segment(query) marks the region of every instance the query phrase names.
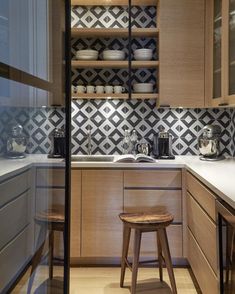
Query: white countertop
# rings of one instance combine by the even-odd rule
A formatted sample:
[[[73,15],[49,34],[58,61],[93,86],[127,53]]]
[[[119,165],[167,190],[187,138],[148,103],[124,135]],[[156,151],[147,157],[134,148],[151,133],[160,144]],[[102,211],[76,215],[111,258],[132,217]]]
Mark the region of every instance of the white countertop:
[[[72,168],[117,168],[121,169],[130,168],[185,168],[191,172],[203,182],[215,193],[235,209],[235,158],[229,158],[221,161],[213,162],[200,161],[198,156],[176,156],[176,160],[157,160],[156,163],[126,163],[104,162],[72,162]],[[61,159],[48,159],[46,155],[29,155],[24,159],[20,159],[14,160],[10,159],[0,158],[0,182],[11,176],[23,171],[32,166],[64,166],[65,162]]]

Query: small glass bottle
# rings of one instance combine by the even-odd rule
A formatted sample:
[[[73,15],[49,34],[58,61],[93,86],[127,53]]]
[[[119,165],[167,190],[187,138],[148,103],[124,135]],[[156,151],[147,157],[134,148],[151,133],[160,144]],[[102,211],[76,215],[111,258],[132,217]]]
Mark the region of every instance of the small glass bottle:
[[[132,152],[131,153],[135,155],[137,152],[136,147],[137,149],[138,138],[136,130],[134,129],[132,132],[131,136],[130,140],[131,139],[132,148]]]
[[[122,144],[122,153],[125,154],[130,154],[132,150],[132,146],[130,134],[130,130],[128,129],[127,128],[124,132],[124,136]]]

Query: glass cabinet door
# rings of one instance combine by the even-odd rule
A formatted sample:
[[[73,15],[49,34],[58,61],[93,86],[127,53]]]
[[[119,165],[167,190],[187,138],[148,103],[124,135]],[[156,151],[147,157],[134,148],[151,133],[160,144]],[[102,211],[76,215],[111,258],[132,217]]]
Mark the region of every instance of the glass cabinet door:
[[[230,0],[229,3],[229,87],[228,92],[229,96],[235,94],[235,0]]]
[[[221,68],[222,64],[221,59],[222,36],[222,1],[220,0],[214,0],[214,17],[213,38],[213,99],[219,98],[222,96],[221,91]]]

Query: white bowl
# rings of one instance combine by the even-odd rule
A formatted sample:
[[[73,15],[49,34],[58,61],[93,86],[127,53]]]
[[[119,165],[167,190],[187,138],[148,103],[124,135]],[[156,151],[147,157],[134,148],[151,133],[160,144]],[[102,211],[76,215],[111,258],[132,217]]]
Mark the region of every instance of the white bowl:
[[[152,55],[134,55],[134,59],[137,60],[151,60],[152,59]]]
[[[142,49],[138,49],[134,50],[135,55],[136,53],[141,54],[151,54],[152,56],[153,50],[152,49],[140,48]]]
[[[98,51],[96,50],[89,49],[86,49],[82,50],[78,50],[77,53],[84,54],[98,54]]]
[[[135,83],[134,85],[133,83],[133,88],[134,92],[139,93],[152,93],[153,91],[153,84],[151,83]]]
[[[107,50],[103,51],[103,59],[106,60],[121,60],[125,59],[125,52],[120,50]]]

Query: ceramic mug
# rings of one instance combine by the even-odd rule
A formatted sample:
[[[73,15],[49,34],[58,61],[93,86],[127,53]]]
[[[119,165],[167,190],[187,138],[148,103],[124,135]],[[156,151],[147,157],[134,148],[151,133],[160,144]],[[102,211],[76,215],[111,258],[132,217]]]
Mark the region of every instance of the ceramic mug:
[[[117,85],[118,86],[114,86],[114,92],[115,94],[124,93],[125,91],[125,87],[124,87]]]
[[[95,91],[95,87],[92,85],[88,85],[86,88],[86,92],[89,93],[94,93]]]
[[[72,85],[71,88],[72,94],[77,94],[77,86]]]
[[[86,87],[82,85],[78,85],[77,88],[77,93],[85,93],[86,91]]]
[[[109,94],[113,93],[113,86],[107,85],[103,88],[105,88],[105,93]]]
[[[104,93],[104,86],[100,85],[96,86],[96,90],[95,88],[97,94],[101,94]]]

